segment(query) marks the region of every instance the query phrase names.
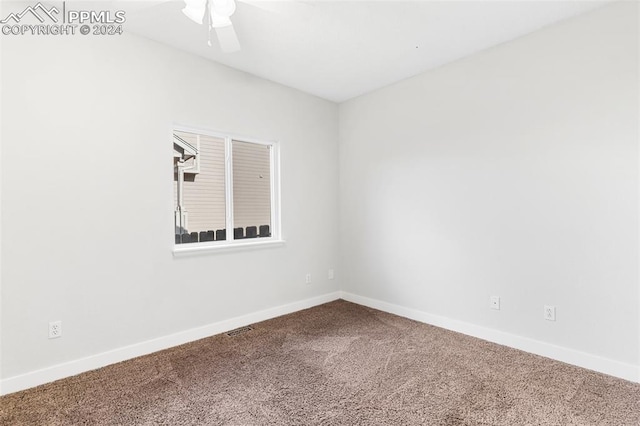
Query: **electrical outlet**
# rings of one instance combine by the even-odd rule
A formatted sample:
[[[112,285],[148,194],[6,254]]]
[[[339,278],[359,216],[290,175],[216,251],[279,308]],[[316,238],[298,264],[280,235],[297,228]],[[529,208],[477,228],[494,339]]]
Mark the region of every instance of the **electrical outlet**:
[[[555,306],[545,305],[544,308],[544,319],[550,321],[555,321],[556,319],[556,308]]]
[[[307,273],[305,279],[305,283],[307,284],[311,284],[312,280],[312,278],[311,273]]]
[[[333,280],[334,278],[334,269],[329,269],[328,272],[328,278],[329,280]]]
[[[490,308],[496,310],[500,310],[500,297],[498,296],[491,296],[490,299]]]
[[[62,322],[60,321],[51,321],[53,322],[49,322],[49,339],[58,338],[62,336]]]

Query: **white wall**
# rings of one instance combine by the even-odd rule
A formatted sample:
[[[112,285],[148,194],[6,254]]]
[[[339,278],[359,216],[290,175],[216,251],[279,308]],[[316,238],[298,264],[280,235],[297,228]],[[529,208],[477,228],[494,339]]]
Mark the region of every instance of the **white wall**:
[[[558,347],[632,368],[639,366],[638,214],[638,17],[635,3],[611,5],[340,105],[340,218],[342,286],[346,292],[437,317],[451,324],[466,324],[544,343],[550,352]],[[543,321],[543,304],[557,305],[557,322]],[[502,297],[502,310],[489,310],[490,295]]]
[[[1,378],[7,379],[33,371],[216,322],[337,291],[339,280],[327,281],[327,271],[337,260],[337,105],[134,36],[113,37],[4,37],[2,52],[2,361]],[[173,258],[172,127],[173,122],[281,142],[283,235],[287,244],[274,248]],[[46,337],[49,320],[63,320],[63,338],[51,340]],[[313,285],[304,284],[306,271],[313,274]]]

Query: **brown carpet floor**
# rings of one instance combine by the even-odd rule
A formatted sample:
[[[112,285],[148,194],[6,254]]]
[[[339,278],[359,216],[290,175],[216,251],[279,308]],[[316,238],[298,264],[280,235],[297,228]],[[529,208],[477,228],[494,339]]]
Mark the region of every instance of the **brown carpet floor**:
[[[231,337],[223,334],[100,369],[0,398],[0,425],[450,425],[640,425],[640,385],[593,372],[343,301],[338,301],[257,324],[253,330]]]

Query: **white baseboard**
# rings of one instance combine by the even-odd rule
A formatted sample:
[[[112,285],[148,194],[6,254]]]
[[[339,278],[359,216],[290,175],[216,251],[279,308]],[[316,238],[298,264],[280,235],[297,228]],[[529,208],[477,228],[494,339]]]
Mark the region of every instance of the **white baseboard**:
[[[355,303],[407,318],[492,342],[588,369],[631,381],[640,383],[640,366],[621,362],[579,351],[524,337],[440,316],[374,299],[369,298],[342,291],[340,293],[342,299]]]
[[[339,299],[340,292],[331,293],[279,306],[195,328],[105,352],[12,377],[0,380],[0,395],[12,393],[64,378],[144,355],[218,334],[241,327],[305,309]]]
[[[0,380],[0,395],[12,393],[137,357],[218,334],[244,326],[320,305],[340,298],[355,303],[418,321],[553,359],[631,381],[640,382],[640,366],[624,363],[563,347],[484,327],[369,298],[345,292],[334,292],[328,294],[275,307],[162,337],[146,341],[20,375]]]

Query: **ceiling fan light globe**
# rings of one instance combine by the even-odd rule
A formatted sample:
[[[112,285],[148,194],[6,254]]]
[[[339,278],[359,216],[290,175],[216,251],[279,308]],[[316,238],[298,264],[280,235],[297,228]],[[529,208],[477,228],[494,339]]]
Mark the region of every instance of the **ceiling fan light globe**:
[[[212,11],[211,14],[211,26],[214,28],[222,28],[227,27],[232,25],[232,21],[228,18],[230,17],[217,15]]]
[[[212,17],[214,13],[219,16],[226,17],[230,17],[234,13],[236,9],[236,5],[234,0],[210,0],[210,6]]]

